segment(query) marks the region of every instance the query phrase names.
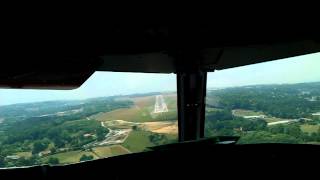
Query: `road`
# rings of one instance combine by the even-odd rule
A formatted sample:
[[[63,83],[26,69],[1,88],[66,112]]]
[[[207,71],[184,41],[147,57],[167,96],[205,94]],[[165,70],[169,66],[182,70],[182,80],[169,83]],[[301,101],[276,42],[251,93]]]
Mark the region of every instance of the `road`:
[[[154,113],[157,113],[168,112],[168,109],[166,104],[162,95],[157,95],[156,97],[156,101],[154,107]]]
[[[280,124],[285,124],[295,122],[299,122],[299,120],[294,119],[292,120],[285,120],[273,122],[267,123],[268,127],[269,126]]]
[[[87,148],[88,147],[92,147],[105,145],[109,145],[120,144],[124,142],[125,141],[132,130],[133,129],[118,129],[114,130],[107,127],[104,123],[105,122],[101,122],[101,126],[108,129],[109,131],[107,135],[106,135],[104,140],[102,141],[94,142],[84,145],[83,147]]]
[[[104,125],[104,122],[101,122],[101,125],[109,130],[109,132],[105,137],[105,138],[102,142],[98,142],[98,145],[105,145],[120,144],[124,142],[128,136],[132,129],[121,129],[113,130],[109,128]]]

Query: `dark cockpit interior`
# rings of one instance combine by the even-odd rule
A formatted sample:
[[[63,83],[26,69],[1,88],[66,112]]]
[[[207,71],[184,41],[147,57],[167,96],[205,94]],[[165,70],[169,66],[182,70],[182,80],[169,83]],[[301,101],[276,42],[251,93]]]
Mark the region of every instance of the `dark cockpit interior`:
[[[38,89],[69,90],[78,88],[96,71],[174,74],[176,78],[178,130],[178,142],[172,144],[153,147],[151,151],[134,153],[71,164],[53,166],[49,165],[38,165],[27,167],[0,168],[0,177],[48,178],[57,179],[78,177],[116,179],[181,179],[191,177],[199,179],[221,177],[255,178],[254,172],[264,176],[273,175],[279,173],[284,176],[288,174],[292,175],[307,171],[311,174],[316,174],[317,162],[320,162],[319,145],[309,144],[266,143],[260,144],[236,144],[239,137],[231,136],[220,136],[209,138],[205,137],[205,124],[207,85],[208,73],[227,69],[320,52],[320,44],[319,31],[307,29],[296,29],[294,25],[283,27],[276,25],[265,29],[263,25],[244,24],[236,28],[232,26],[220,26],[214,23],[170,25],[126,23],[122,25],[107,25],[103,27],[88,29],[78,27],[54,26],[32,27],[5,39],[8,44],[1,55],[0,76],[0,87],[7,89]]]

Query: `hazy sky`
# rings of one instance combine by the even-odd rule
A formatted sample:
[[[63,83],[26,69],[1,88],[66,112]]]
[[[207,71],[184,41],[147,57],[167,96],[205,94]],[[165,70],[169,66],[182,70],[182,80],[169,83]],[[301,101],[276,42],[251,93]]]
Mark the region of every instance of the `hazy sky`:
[[[0,105],[28,102],[53,100],[80,99],[94,97],[140,93],[159,91],[176,91],[176,79],[175,74],[159,74],[104,72],[95,72],[80,88],[73,90],[34,90],[12,89],[0,89]],[[315,53],[309,55],[301,56],[263,63],[235,68],[208,73],[208,88],[249,85],[256,84],[287,83],[312,82],[316,81],[320,81],[320,53]]]
[[[223,70],[213,72],[208,74],[207,87],[223,87],[238,86],[260,84],[269,84],[290,83],[311,82],[320,81],[320,53],[315,53],[313,54],[299,56],[273,61],[261,63],[245,66]]]

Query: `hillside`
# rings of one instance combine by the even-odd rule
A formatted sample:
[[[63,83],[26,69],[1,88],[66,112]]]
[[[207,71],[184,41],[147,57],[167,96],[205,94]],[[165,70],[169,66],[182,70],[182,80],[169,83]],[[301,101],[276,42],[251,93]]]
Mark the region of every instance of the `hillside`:
[[[165,101],[168,101],[168,112],[154,113],[154,107],[156,102],[155,97],[159,93],[149,93],[147,94],[137,94],[126,96],[121,96],[94,98],[78,101],[56,101],[29,103],[0,106],[0,165],[8,167],[15,166],[42,164],[62,164],[79,162],[82,158],[87,160],[106,157],[147,150],[147,147],[157,145],[160,143],[169,143],[177,140],[177,110],[175,104],[176,95],[164,94]]]

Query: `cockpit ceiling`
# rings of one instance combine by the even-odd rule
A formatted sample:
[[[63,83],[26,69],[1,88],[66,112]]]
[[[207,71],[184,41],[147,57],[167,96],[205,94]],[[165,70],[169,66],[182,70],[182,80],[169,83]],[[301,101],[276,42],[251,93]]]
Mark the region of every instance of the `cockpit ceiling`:
[[[312,53],[320,52],[319,32],[296,32],[283,30],[263,31],[256,33],[257,29],[250,30],[250,27],[236,31],[231,31],[209,27],[176,28],[159,26],[149,27],[131,27],[124,27],[110,28],[97,31],[84,32],[78,31],[59,31],[55,33],[36,32],[22,33],[8,40],[8,45],[2,49],[0,72],[0,87],[15,88],[34,88],[69,89],[78,87],[95,71],[141,72],[154,73],[175,73],[181,71],[203,70],[208,71],[218,70],[251,64]]]

